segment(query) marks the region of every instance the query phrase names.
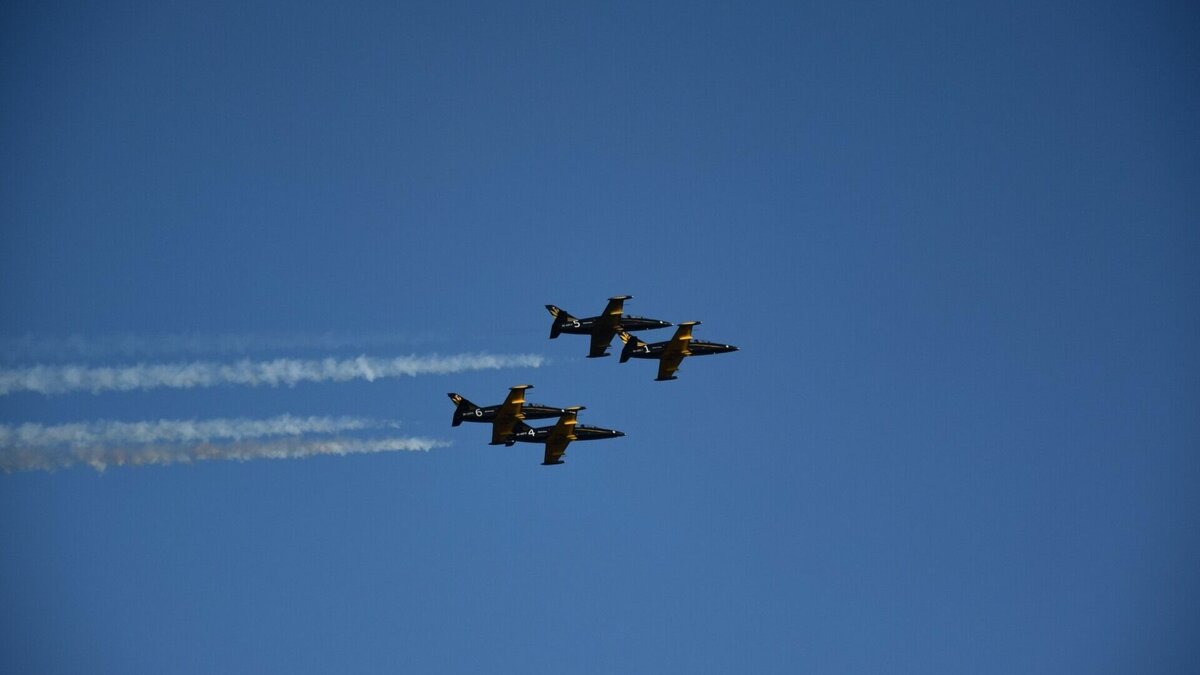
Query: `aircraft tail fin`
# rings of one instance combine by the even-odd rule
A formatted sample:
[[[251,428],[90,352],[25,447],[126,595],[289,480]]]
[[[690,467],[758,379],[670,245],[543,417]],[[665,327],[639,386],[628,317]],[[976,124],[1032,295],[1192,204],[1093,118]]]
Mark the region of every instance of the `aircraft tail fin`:
[[[563,322],[574,320],[576,318],[565,311],[554,305],[548,304],[546,308],[553,318],[553,321],[550,334],[550,339],[557,338],[561,331],[561,327]]]
[[[618,335],[624,344],[620,357],[620,363],[624,363],[628,361],[636,350],[645,344],[639,339],[624,331],[619,331]]]
[[[452,426],[457,427],[462,423],[464,415],[471,414],[479,407],[456,393],[448,393],[449,397],[456,407],[452,421]]]

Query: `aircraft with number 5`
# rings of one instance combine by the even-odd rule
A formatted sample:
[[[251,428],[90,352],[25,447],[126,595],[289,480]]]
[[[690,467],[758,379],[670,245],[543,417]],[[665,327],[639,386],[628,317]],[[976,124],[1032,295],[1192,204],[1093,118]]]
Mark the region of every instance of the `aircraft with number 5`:
[[[570,407],[553,427],[533,428],[521,422],[517,423],[512,436],[513,440],[518,442],[546,444],[542,465],[546,466],[564,463],[562,458],[570,442],[614,438],[625,436],[623,432],[591,426],[577,424],[577,413],[584,407]]]
[[[464,421],[486,423],[492,424],[492,445],[504,444],[511,446],[514,442],[511,438],[517,424],[526,419],[542,419],[560,417],[568,412],[569,408],[561,408],[525,402],[525,391],[533,385],[518,385],[511,388],[504,402],[498,405],[478,406],[456,393],[448,393],[449,398],[456,406],[451,425],[457,427]]]
[[[692,328],[701,323],[698,321],[681,323],[673,337],[669,341],[648,344],[623,331],[618,333],[624,345],[619,362],[624,363],[631,358],[660,360],[656,381],[672,380],[677,379],[674,374],[685,357],[724,353],[739,350],[735,346],[692,339]]]
[[[591,340],[588,358],[608,356],[607,350],[614,336],[621,331],[629,332],[667,327],[673,325],[669,322],[655,319],[623,315],[623,302],[633,296],[616,296],[610,298],[604,312],[597,316],[585,318],[577,318],[554,305],[545,305],[553,319],[549,339],[555,339],[562,333],[591,335]]]

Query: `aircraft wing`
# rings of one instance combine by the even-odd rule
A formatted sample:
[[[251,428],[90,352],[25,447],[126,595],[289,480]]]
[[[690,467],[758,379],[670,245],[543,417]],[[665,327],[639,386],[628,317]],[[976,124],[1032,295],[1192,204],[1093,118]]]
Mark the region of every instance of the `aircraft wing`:
[[[582,407],[568,408],[568,412],[563,415],[547,437],[545,450],[544,463],[549,464],[559,463],[569,443],[577,438],[573,433],[577,420],[577,414]]]
[[[532,387],[532,385],[518,385],[510,388],[509,393],[501,407],[497,412],[497,418],[511,415],[519,419],[522,413],[522,408],[525,402],[525,390]]]
[[[692,328],[700,322],[684,322],[679,325],[676,332],[663,350],[660,359],[659,370],[657,379],[661,380],[672,379],[674,373],[678,368],[684,357],[691,354],[689,347],[692,337]]]
[[[679,325],[676,332],[663,351],[663,360],[677,355],[681,358],[690,355],[689,344],[692,339],[692,327],[700,322],[684,322]]]
[[[659,361],[659,366],[657,380],[669,380],[674,378],[674,374],[679,367],[684,357],[680,352],[673,355],[664,355]]]
[[[555,443],[547,442],[545,451],[543,464],[549,465],[561,463],[561,458],[564,454],[569,441],[563,441],[560,443]]]
[[[588,357],[597,357],[606,355],[607,349],[616,333],[614,330],[598,326],[591,334],[591,342]]]
[[[507,444],[511,445],[513,434],[518,421],[514,419],[508,422],[503,422],[499,420],[493,422],[491,445]]]
[[[603,313],[597,317],[592,329],[589,357],[597,357],[606,355],[606,351],[617,331],[621,330],[621,318],[623,314],[623,302],[632,296],[617,296],[610,298]]]
[[[628,299],[631,299],[632,296],[616,296],[611,298],[610,298],[602,315],[608,317],[615,317],[619,318],[623,313],[623,302]]]
[[[513,432],[516,423],[525,418],[522,411],[525,400],[525,390],[532,387],[532,385],[519,385],[511,387],[507,398],[497,411],[493,423],[492,444],[504,443],[509,441]]]

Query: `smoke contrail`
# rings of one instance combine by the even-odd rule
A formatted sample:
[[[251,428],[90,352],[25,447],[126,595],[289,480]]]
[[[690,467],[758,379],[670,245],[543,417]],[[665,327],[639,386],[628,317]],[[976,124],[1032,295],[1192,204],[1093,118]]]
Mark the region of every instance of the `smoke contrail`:
[[[334,438],[309,440],[299,439],[180,445],[158,444],[123,446],[100,446],[65,448],[0,447],[0,470],[7,472],[23,470],[52,470],[71,467],[82,462],[101,472],[110,466],[164,465],[209,460],[297,459],[321,455],[341,455],[398,451],[423,451],[451,445],[447,441],[418,437],[388,437],[375,439]]]
[[[476,370],[522,367],[539,367],[544,361],[542,356],[530,354],[491,355],[487,354],[461,354],[449,356],[408,356],[392,358],[359,357],[351,359],[279,359],[264,361],[243,360],[232,363],[201,361],[102,367],[78,365],[41,365],[0,370],[0,396],[23,391],[52,394],[82,391],[92,392],[144,390],[158,388],[194,388],[227,385],[263,386],[293,386],[302,382],[345,381],[359,379],[370,381],[382,378],[428,374],[445,374]]]
[[[202,420],[161,420],[126,422],[106,420],[55,425],[28,423],[12,426],[0,424],[0,452],[19,447],[34,448],[48,448],[60,446],[79,448],[101,445],[167,443],[206,443],[214,441],[237,441],[274,436],[298,436],[306,434],[329,434],[374,429],[400,427],[400,422],[353,417],[330,417],[283,415],[267,419],[221,418]]]
[[[351,417],[302,417],[284,415],[266,419],[222,418],[203,420],[160,420],[137,422],[101,421],[55,425],[23,424],[14,426],[0,425],[0,471],[66,468],[82,462],[102,471],[108,465],[166,464],[214,459],[300,458],[323,454],[345,454],[408,450],[427,450],[448,445],[446,441],[408,437],[391,437],[368,439],[334,437],[322,439],[301,438],[311,434],[332,434],[398,427],[400,422]]]
[[[249,354],[267,352],[282,352],[356,350],[431,343],[435,338],[431,332],[338,332],[330,331],[325,333],[242,334],[178,334],[170,333],[145,335],[125,334],[92,336],[76,335],[61,336],[28,334],[0,336],[0,359],[9,362],[35,360],[61,361],[99,359],[113,356],[127,358],[159,358],[174,355]]]

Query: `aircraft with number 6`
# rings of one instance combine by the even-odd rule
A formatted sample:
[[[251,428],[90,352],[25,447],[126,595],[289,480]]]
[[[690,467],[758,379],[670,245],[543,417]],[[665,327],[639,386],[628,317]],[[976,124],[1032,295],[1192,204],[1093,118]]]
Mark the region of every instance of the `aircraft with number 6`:
[[[648,344],[623,331],[618,333],[624,344],[620,357],[621,364],[632,358],[660,360],[656,381],[672,380],[677,379],[674,374],[685,357],[724,353],[739,350],[735,346],[692,339],[692,328],[701,323],[698,321],[681,323],[673,337],[669,341]]]
[[[511,446],[514,442],[511,438],[517,424],[526,419],[542,419],[560,417],[568,412],[569,408],[561,408],[525,402],[525,391],[533,385],[518,385],[511,388],[504,402],[498,405],[486,406],[478,406],[456,393],[448,393],[449,398],[456,406],[451,425],[457,427],[464,421],[486,423],[492,424],[492,445],[504,444]]]
[[[553,427],[533,428],[521,422],[517,423],[512,436],[513,441],[546,444],[542,465],[546,466],[564,463],[562,458],[570,442],[623,437],[624,433],[619,431],[577,424],[577,413],[584,407],[570,407]]]
[[[608,356],[607,350],[614,336],[621,331],[629,332],[667,327],[673,325],[669,322],[655,319],[623,315],[623,302],[633,296],[617,296],[610,298],[604,312],[597,316],[579,319],[554,305],[545,306],[553,318],[549,339],[555,339],[562,333],[591,335],[591,340],[588,358]]]

